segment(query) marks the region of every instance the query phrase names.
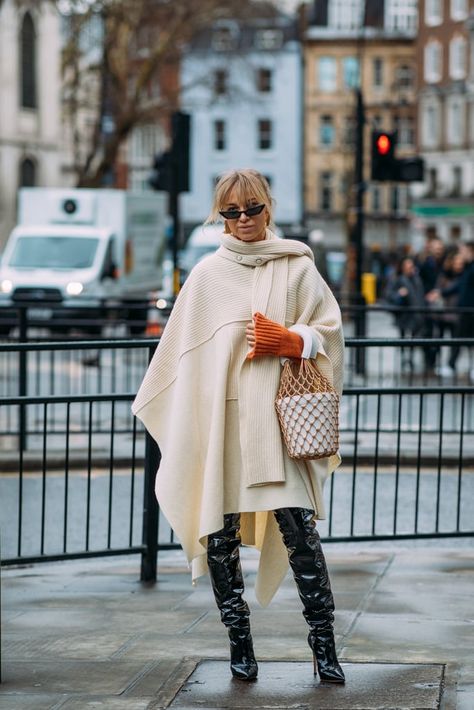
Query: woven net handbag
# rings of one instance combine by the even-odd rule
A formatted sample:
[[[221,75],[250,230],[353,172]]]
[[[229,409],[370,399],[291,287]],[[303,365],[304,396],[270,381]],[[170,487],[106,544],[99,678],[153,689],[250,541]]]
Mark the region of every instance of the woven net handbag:
[[[275,404],[280,426],[289,456],[295,459],[320,459],[336,454],[339,448],[339,397],[332,385],[321,373],[313,360],[303,359],[285,360]]]

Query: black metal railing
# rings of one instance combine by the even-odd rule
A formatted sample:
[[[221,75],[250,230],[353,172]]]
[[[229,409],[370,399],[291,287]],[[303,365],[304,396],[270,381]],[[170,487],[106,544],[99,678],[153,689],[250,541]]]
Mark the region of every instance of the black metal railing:
[[[40,438],[25,452],[20,445],[6,454],[2,446],[3,474],[0,478],[3,563],[12,563],[131,553],[141,553],[144,560],[150,557],[149,511],[156,507],[153,480],[157,465],[156,446],[140,427],[138,420],[132,417],[131,426],[124,427],[122,421],[129,412],[133,395],[127,394],[85,396],[18,397],[0,401],[1,408],[25,409],[29,419],[31,407],[39,417]],[[94,410],[98,405],[108,408],[107,426],[98,433],[95,429]],[[50,429],[50,415],[52,407],[62,406],[63,426],[61,433]],[[75,411],[85,405],[88,413],[86,429],[77,430]]]
[[[159,342],[159,338],[134,340],[124,339],[57,341],[40,341],[24,343],[0,343],[0,396],[27,394],[36,395],[106,393],[134,391],[139,385],[151,353]],[[438,384],[445,383],[447,376],[442,367],[447,365],[453,348],[460,348],[456,370],[448,375],[452,378],[448,383],[467,382],[470,375],[474,375],[474,338],[444,338],[438,339],[406,338],[368,338],[358,339],[346,337],[345,381],[347,385],[375,385]],[[362,350],[366,364],[365,373],[358,372],[356,354]],[[428,348],[434,359],[434,366],[426,368],[425,355]]]
[[[0,305],[0,337],[11,341],[26,342],[32,338],[45,340],[53,338],[74,339],[81,337],[93,337],[98,338],[104,335],[109,338],[122,338],[126,336],[139,337],[146,335],[151,312],[155,323],[161,329],[169,316],[172,302],[161,299],[162,307],[156,308],[157,300],[138,299],[114,303],[102,300],[94,307],[79,303],[73,307],[66,307],[56,300],[48,300],[44,298],[39,301],[28,300],[28,293],[25,298],[9,305]]]
[[[159,520],[153,484],[160,451],[129,411],[133,394],[84,395],[1,398],[0,411],[24,409],[28,423],[36,416],[34,432],[28,432],[26,450],[19,446],[20,432],[1,436],[1,462],[0,491],[3,564],[132,553],[142,555],[142,579],[155,578],[157,550],[180,547],[165,519]],[[425,537],[456,537],[473,535],[472,501],[474,496],[474,432],[467,413],[472,410],[474,387],[346,388],[341,405],[341,451],[344,463],[330,479],[325,492],[328,518],[320,523],[321,536],[330,541],[380,540]],[[61,407],[61,428],[51,427],[52,411]],[[404,426],[409,406],[416,415],[418,425]],[[94,410],[101,408],[101,426],[97,428]],[[364,406],[368,417],[361,418]]]
[[[166,322],[172,309],[174,298],[159,299],[162,307],[155,309],[156,300],[136,299],[118,303],[111,303],[104,300],[94,307],[80,306],[67,308],[56,301],[20,301],[7,305],[0,305],[0,337],[26,342],[31,338],[72,337],[99,337],[103,335],[109,338],[122,338],[129,335],[140,337],[146,334],[150,313],[154,313],[162,327]],[[355,335],[352,328],[353,324],[363,322],[363,332],[371,336],[377,331],[382,315],[385,323],[392,321],[396,327],[399,315],[421,315],[425,321],[436,324],[448,320],[455,321],[463,314],[474,314],[474,308],[437,305],[419,307],[407,306],[395,306],[381,301],[371,305],[351,305],[349,297],[341,301],[341,310],[348,334]],[[439,337],[436,327],[430,331],[430,337]]]

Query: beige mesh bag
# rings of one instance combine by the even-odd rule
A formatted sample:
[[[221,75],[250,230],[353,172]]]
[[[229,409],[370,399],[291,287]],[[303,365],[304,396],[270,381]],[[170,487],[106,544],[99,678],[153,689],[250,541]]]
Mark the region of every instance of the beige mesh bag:
[[[339,397],[332,385],[320,372],[314,360],[302,359],[285,360],[275,404],[282,433],[289,456],[295,459],[316,459],[328,457],[337,453],[339,446]]]

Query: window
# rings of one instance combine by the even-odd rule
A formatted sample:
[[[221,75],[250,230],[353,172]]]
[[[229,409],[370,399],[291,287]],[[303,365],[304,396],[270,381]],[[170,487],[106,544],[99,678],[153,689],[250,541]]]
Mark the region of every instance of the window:
[[[440,123],[439,106],[434,104],[430,104],[424,107],[423,116],[423,145],[431,147],[437,146],[439,142],[439,131]]]
[[[273,147],[272,142],[273,142],[272,131],[272,121],[268,119],[258,119],[258,148],[261,150],[268,150]]]
[[[31,109],[37,108],[36,62],[36,34],[33,19],[28,11],[24,16],[21,28],[20,49],[21,85],[21,107]]]
[[[354,147],[356,140],[356,119],[352,116],[346,116],[344,120],[344,134],[343,139],[345,146],[350,147]]]
[[[219,119],[214,121],[214,150],[218,151],[222,151],[226,150],[226,125],[224,120]]]
[[[391,189],[390,193],[390,197],[391,211],[394,213],[398,212],[400,200],[399,199],[399,190],[398,186],[392,186]]]
[[[228,88],[228,72],[224,69],[219,69],[214,71],[214,92],[216,96],[222,96],[227,94]]]
[[[325,147],[329,147],[333,145],[335,140],[335,131],[334,127],[333,118],[331,115],[323,115],[320,119],[320,134],[319,141],[320,145]]]
[[[418,23],[418,0],[385,0],[385,26],[387,30],[409,32],[416,32]]]
[[[451,0],[451,18],[456,21],[460,21],[466,19],[468,14],[468,4],[467,0]]]
[[[460,196],[462,193],[462,166],[453,166],[452,181],[452,196]]]
[[[237,42],[237,33],[232,27],[218,27],[213,31],[212,38],[212,49],[216,51],[229,51],[235,49]]]
[[[397,132],[397,141],[400,148],[412,148],[415,143],[415,123],[413,117],[400,117],[396,116],[394,119],[394,128]]]
[[[374,130],[383,130],[383,117],[379,114],[377,114],[373,116],[372,122],[372,126]]]
[[[381,88],[383,85],[383,60],[380,58],[374,58],[372,66],[373,68],[373,88]]]
[[[425,0],[425,23],[431,26],[438,25],[442,23],[443,15],[442,4],[443,0]]]
[[[364,0],[332,0],[329,4],[329,27],[337,29],[361,29],[363,17],[365,3]]]
[[[450,145],[461,145],[464,141],[465,124],[464,117],[464,104],[458,99],[452,99],[448,104],[447,138]]]
[[[462,36],[457,36],[452,38],[449,48],[449,69],[450,77],[454,79],[463,79],[466,77],[467,57],[467,44],[466,39]]]
[[[259,68],[256,75],[257,90],[262,93],[268,93],[272,91],[272,70],[267,68]]]
[[[409,65],[399,65],[396,70],[396,83],[399,88],[409,89],[414,87],[414,82],[415,76],[413,67]]]
[[[437,172],[436,168],[430,168],[428,172],[428,188],[430,196],[436,196],[438,192],[438,179]]]
[[[283,44],[283,32],[279,29],[263,29],[265,30],[260,30],[255,33],[255,48],[262,50],[277,50],[281,48]]]
[[[424,50],[424,78],[429,83],[437,83],[442,77],[442,47],[441,43],[435,40],[432,40],[426,44]]]
[[[355,88],[359,86],[359,60],[355,57],[345,57],[343,60],[343,65],[344,87],[350,89]]]
[[[322,172],[320,175],[320,209],[323,211],[329,211],[332,209],[333,189],[332,185],[333,177],[331,172]]]
[[[373,212],[380,212],[381,206],[380,191],[380,187],[373,185],[371,189],[372,191],[372,208]]]
[[[318,85],[320,90],[326,92],[332,92],[336,90],[337,79],[336,72],[337,66],[335,57],[319,57],[318,68]]]
[[[36,186],[36,165],[34,161],[26,157],[20,164],[19,185],[21,187],[32,187]]]

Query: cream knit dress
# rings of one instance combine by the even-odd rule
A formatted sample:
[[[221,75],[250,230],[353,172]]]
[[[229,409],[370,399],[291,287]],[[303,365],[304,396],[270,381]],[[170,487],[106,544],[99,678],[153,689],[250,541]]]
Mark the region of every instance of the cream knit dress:
[[[158,442],[162,453],[162,459],[156,482],[156,492],[162,510],[178,536],[191,563],[193,580],[207,571],[206,545],[207,535],[222,528],[224,513],[241,513],[242,543],[256,546],[261,552],[255,593],[263,606],[269,602],[287,571],[288,559],[272,510],[286,507],[301,507],[313,509],[317,518],[325,517],[321,491],[326,477],[339,464],[337,459],[296,463],[287,456],[273,405],[281,370],[279,357],[267,356],[246,360],[249,349],[244,329],[256,310],[287,327],[300,323],[314,328],[321,344],[317,357],[320,368],[340,391],[341,384],[343,343],[340,312],[334,298],[314,267],[310,250],[297,242],[281,240],[268,233],[270,243],[244,244],[233,238],[223,237],[223,247],[198,265],[186,282],[132,408]]]

